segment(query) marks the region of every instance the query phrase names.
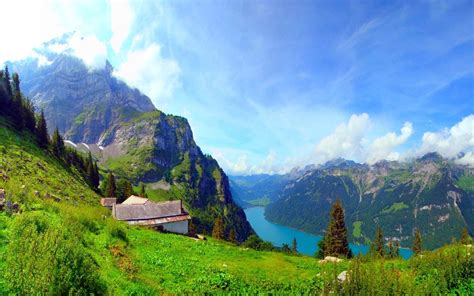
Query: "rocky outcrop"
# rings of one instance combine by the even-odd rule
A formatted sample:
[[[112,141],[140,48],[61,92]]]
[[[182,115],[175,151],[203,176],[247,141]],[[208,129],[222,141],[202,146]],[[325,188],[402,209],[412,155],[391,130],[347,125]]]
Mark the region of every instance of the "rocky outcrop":
[[[21,84],[23,92],[30,98],[38,109],[44,109],[50,132],[57,126],[67,139],[75,142],[96,143],[104,132],[112,126],[121,122],[127,121],[141,113],[156,110],[150,99],[135,89],[130,88],[112,75],[112,67],[109,63],[104,69],[91,71],[79,59],[63,54],[50,55],[51,64],[38,67],[36,60],[27,60],[10,65],[14,71],[21,73]]]

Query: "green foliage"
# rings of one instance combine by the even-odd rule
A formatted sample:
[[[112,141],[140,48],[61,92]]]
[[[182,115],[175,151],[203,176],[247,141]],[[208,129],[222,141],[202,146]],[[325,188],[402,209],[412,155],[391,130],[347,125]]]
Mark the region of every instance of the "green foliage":
[[[467,228],[464,228],[462,232],[460,242],[463,244],[467,245],[472,243],[472,239],[469,234],[469,232]]]
[[[48,147],[49,143],[49,138],[47,126],[46,121],[44,114],[44,111],[42,110],[38,119],[35,132],[38,142],[39,146],[43,148],[44,149]]]
[[[297,241],[295,237],[292,242],[292,249],[291,247],[292,254],[296,255],[297,253],[298,255],[297,245]]]
[[[474,192],[474,175],[463,175],[457,180],[456,185],[465,190],[465,191]]]
[[[115,197],[117,192],[116,191],[117,188],[114,174],[111,172],[110,171],[106,179],[106,183],[104,194],[108,197]]]
[[[51,140],[51,149],[53,153],[57,158],[61,158],[63,157],[65,153],[65,149],[64,142],[61,135],[60,134],[58,128],[56,128],[53,133]]]
[[[324,239],[325,241],[325,256],[338,256],[351,257],[347,235],[347,229],[345,225],[344,211],[342,207],[341,203],[338,199],[333,205],[330,215],[330,222]]]
[[[97,264],[81,244],[82,234],[76,224],[67,225],[51,222],[51,217],[41,213],[26,213],[14,220],[11,229],[10,242],[7,249],[6,260],[7,272],[5,276],[11,292],[21,294],[47,294],[58,295],[73,294],[78,295],[101,294],[105,293],[105,288],[99,277]]]
[[[131,196],[132,195],[134,195],[133,187],[131,183],[126,179],[124,178],[120,178],[122,179],[119,179],[116,185],[117,186],[116,191],[116,193],[117,203],[121,203]]]
[[[224,230],[223,219],[219,217],[215,220],[212,232],[212,237],[220,240],[224,239]]]
[[[392,213],[405,209],[409,208],[410,207],[403,202],[393,203],[389,208],[383,210],[382,213],[386,214],[388,213]]]
[[[361,236],[361,227],[363,222],[361,221],[356,221],[354,222],[353,223],[353,237],[356,238],[360,238]]]
[[[274,248],[272,244],[268,242],[266,242],[261,239],[256,235],[250,235],[246,241],[242,243],[243,248],[244,247],[251,248],[253,249],[263,251],[261,250],[269,251],[274,250]]]
[[[419,229],[416,229],[415,231],[412,248],[413,252],[417,255],[418,254],[423,250],[422,245],[422,238],[421,233]]]

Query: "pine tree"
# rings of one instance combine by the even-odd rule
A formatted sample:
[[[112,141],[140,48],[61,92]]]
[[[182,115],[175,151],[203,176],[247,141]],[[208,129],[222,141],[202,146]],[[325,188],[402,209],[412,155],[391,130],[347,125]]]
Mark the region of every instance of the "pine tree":
[[[140,192],[139,196],[146,198],[147,198],[146,189],[146,187],[144,183],[142,181],[140,184]]]
[[[291,249],[288,244],[283,244],[281,249],[282,251],[283,252],[287,254],[290,254],[291,253]]]
[[[119,181],[117,183],[116,195],[118,204],[119,203],[121,203],[124,201],[133,194],[133,187],[131,183],[126,179],[119,179]]]
[[[297,246],[297,242],[295,237],[292,242],[292,249],[291,249],[293,254],[297,254],[298,253]]]
[[[98,167],[97,162],[94,162],[93,167],[93,172],[94,172],[92,181],[92,185],[96,188],[99,186],[100,182],[100,176]]]
[[[237,243],[236,234],[235,230],[236,229],[232,228],[229,233],[228,240],[233,243],[235,243],[233,244]]]
[[[9,73],[8,66],[5,66],[4,74],[4,78],[6,82],[7,93],[11,98],[13,95],[11,86],[11,82]]]
[[[384,243],[384,238],[382,230],[379,226],[376,231],[376,234],[373,242],[374,246],[374,250],[377,255],[383,258],[385,256]]]
[[[22,130],[25,125],[25,119],[26,115],[23,106],[22,95],[21,95],[19,74],[15,73],[12,75],[13,89],[12,99],[10,107],[10,116],[13,122],[17,129]]]
[[[347,229],[345,225],[344,216],[344,211],[340,201],[338,199],[334,204],[331,211],[330,221],[327,232],[325,238],[325,256],[340,256],[351,257],[352,254],[349,248],[349,245],[347,237]]]
[[[108,197],[115,197],[116,195],[116,189],[117,189],[116,185],[115,176],[110,172],[107,177],[107,185],[105,189],[105,196]]]
[[[46,121],[43,110],[41,111],[36,127],[36,135],[38,142],[39,146],[43,148],[47,148],[49,144],[49,139]]]
[[[23,102],[23,108],[25,112],[24,124],[27,129],[34,134],[35,130],[36,122],[35,115],[35,111],[33,103],[27,97]]]
[[[224,239],[224,224],[222,218],[221,219],[220,217],[215,220],[212,232],[212,237],[216,238],[217,239]]]
[[[59,158],[63,157],[65,153],[65,147],[64,142],[59,132],[58,128],[56,128],[53,133],[52,139],[51,142],[52,147],[52,151],[55,156]],[[87,170],[87,166],[85,169]]]
[[[323,237],[317,244],[318,248],[317,249],[316,255],[315,253],[316,258],[323,259],[324,259],[326,251],[325,242],[325,237]]]
[[[468,229],[469,228],[465,227],[462,232],[460,243],[466,245],[471,244],[472,240],[469,234]]]
[[[415,254],[419,254],[422,250],[422,238],[421,233],[419,229],[416,229],[413,243],[412,250]]]

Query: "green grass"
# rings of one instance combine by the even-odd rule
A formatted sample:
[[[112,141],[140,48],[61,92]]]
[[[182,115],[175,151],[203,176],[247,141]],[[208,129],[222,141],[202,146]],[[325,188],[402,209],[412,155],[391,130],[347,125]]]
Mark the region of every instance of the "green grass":
[[[456,183],[456,185],[466,191],[474,191],[474,175],[463,175]]]
[[[12,243],[16,238],[18,248],[18,237],[12,236],[13,227],[30,215],[35,214],[48,218],[47,223],[76,234],[80,249],[93,258],[97,268],[99,281],[105,285],[108,295],[210,294],[223,293],[242,294],[315,295],[332,293],[363,294],[382,295],[394,287],[408,293],[425,293],[444,294],[455,291],[468,295],[474,292],[472,269],[474,265],[467,255],[468,249],[463,246],[452,246],[405,261],[400,259],[370,262],[344,260],[341,264],[320,264],[316,258],[305,256],[291,256],[279,252],[257,251],[210,238],[205,241],[197,240],[180,235],[164,234],[148,229],[129,226],[110,217],[110,211],[99,206],[98,197],[80,178],[76,172],[70,171],[59,162],[37,147],[30,135],[16,133],[0,125],[0,188],[7,189],[8,199],[19,201],[22,212],[12,215],[0,212],[0,295],[11,294],[11,284],[7,279],[12,254],[19,262],[30,262],[29,269],[36,264],[20,252],[12,252]],[[361,270],[358,274],[371,275],[359,278],[356,286],[335,284],[334,277],[344,270],[355,272],[357,267]],[[169,192],[149,189],[150,198],[158,200],[169,194],[179,194],[180,187],[172,187]],[[42,196],[47,193],[62,198],[60,202]],[[38,280],[42,274],[31,274],[25,281]],[[372,277],[375,270],[380,276]],[[44,272],[55,272],[45,268]],[[357,227],[354,223],[354,233]]]
[[[271,203],[271,202],[270,198],[266,197],[262,197],[262,198],[252,200],[248,201],[247,201],[250,205],[255,206],[262,206],[264,207]]]
[[[360,238],[361,236],[361,231],[362,221],[356,221],[354,222],[353,223],[353,232],[352,234],[354,238]]]
[[[398,202],[400,203],[396,203],[392,204],[389,208],[383,210],[382,213],[386,214],[388,213],[392,213],[405,209],[409,208],[410,207],[403,202]]]

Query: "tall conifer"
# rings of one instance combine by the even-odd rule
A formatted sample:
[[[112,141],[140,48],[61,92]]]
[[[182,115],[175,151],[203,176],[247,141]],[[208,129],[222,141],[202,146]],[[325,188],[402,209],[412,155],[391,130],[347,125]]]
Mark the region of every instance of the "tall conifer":
[[[352,257],[352,254],[349,248],[349,245],[347,237],[347,229],[345,225],[344,216],[344,211],[340,201],[338,199],[334,204],[331,211],[330,221],[327,232],[325,238],[325,256],[339,256]]]
[[[39,146],[43,148],[47,148],[49,143],[49,139],[46,121],[43,110],[41,111],[36,127],[36,135],[38,142]]]

